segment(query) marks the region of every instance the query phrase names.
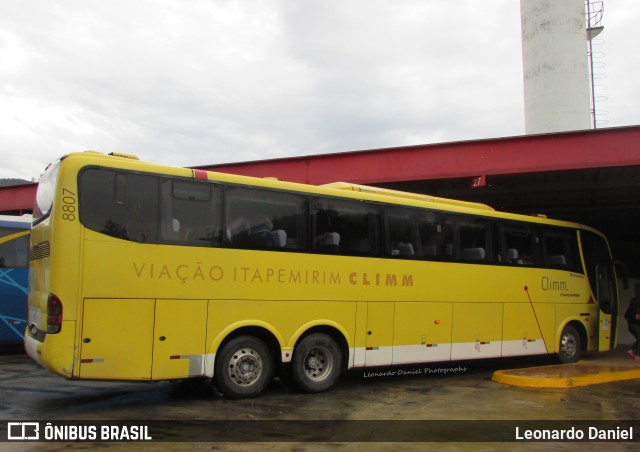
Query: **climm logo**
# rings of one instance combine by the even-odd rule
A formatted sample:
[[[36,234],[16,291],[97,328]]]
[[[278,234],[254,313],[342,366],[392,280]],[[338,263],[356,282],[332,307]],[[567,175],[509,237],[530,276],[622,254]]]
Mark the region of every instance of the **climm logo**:
[[[566,281],[555,280],[548,276],[543,276],[541,280],[541,287],[543,291],[564,292],[568,292],[568,285]]]
[[[382,274],[378,273],[356,272],[351,272],[349,275],[349,280],[350,284],[367,286],[371,285],[376,286],[392,286],[413,287],[413,275],[409,274],[405,274],[399,275],[391,273]]]

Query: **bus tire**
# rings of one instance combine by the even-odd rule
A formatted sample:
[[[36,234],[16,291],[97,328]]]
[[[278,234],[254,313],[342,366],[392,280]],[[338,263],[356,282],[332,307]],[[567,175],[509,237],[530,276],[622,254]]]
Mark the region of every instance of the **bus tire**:
[[[565,364],[578,362],[581,352],[581,339],[577,330],[572,325],[567,325],[562,332],[560,339],[558,357],[561,363]]]
[[[299,389],[308,393],[315,393],[325,391],[335,384],[341,373],[342,365],[342,355],[338,346],[334,339],[329,335],[321,333],[314,333],[302,339],[294,351],[292,362],[292,377]]]
[[[215,366],[214,381],[219,390],[226,396],[233,399],[251,398],[257,396],[263,391],[273,378],[273,359],[268,347],[262,340],[252,336],[239,336],[226,343],[217,354]]]

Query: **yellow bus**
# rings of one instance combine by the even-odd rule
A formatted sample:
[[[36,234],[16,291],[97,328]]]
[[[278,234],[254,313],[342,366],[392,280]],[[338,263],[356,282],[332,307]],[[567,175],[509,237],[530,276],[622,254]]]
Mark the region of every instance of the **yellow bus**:
[[[607,239],[590,227],[543,218],[498,212],[485,205],[343,183],[315,186],[144,163],[133,156],[87,152],[64,156],[45,171],[38,187],[31,238],[29,307],[25,345],[29,355],[46,368],[66,378],[151,381],[210,377],[224,395],[234,399],[257,396],[277,374],[307,393],[328,390],[346,369],[541,354],[557,354],[562,362],[575,362],[582,353],[608,350],[616,345],[617,287]]]

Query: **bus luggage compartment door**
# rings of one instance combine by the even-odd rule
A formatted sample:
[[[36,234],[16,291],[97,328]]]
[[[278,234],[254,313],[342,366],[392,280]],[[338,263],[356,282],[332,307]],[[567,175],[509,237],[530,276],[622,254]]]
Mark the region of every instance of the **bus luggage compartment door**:
[[[394,312],[394,302],[368,302],[367,311],[367,335],[366,339],[365,366],[387,365],[392,364]]]
[[[503,303],[483,303],[477,302],[475,303],[455,303],[453,309],[452,345],[451,356],[452,360],[500,357],[502,353],[502,333]]]
[[[156,301],[155,326],[153,344],[153,355],[152,376],[153,380],[182,378],[203,376],[204,372],[207,308],[207,300],[192,300],[176,299],[170,300],[160,299]]]
[[[80,378],[131,380],[149,380],[151,376],[152,341],[154,321],[154,299],[84,299],[84,306],[80,358]]]

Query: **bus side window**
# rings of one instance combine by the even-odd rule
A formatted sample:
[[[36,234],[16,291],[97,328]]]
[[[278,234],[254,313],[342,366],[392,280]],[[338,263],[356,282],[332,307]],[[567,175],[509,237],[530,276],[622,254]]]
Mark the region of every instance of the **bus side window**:
[[[79,211],[81,224],[90,229],[117,238],[144,243],[157,243],[158,235],[158,178],[154,176],[117,172],[113,170],[97,168],[89,168],[81,172],[79,180]]]
[[[158,243],[158,192],[159,178],[152,176],[133,174],[126,174],[126,202],[123,209],[119,209],[119,213],[124,215],[124,218],[120,218],[118,222],[125,225],[128,237],[131,240],[142,243]]]
[[[387,237],[386,238],[385,255],[392,257],[409,258],[416,256],[417,252],[415,229],[416,224],[413,213],[410,209],[394,208],[388,208],[385,213]]]
[[[308,221],[306,196],[273,190],[238,187],[230,187],[226,189],[227,211],[226,239],[229,246],[236,248],[277,250],[286,251],[306,250],[307,244],[307,227]]]
[[[500,263],[510,265],[539,265],[538,246],[538,238],[535,234],[533,229],[528,225],[515,222],[503,223],[498,226],[500,242],[500,253],[498,257]]]
[[[577,238],[575,230],[554,229],[545,229],[542,234],[543,240],[543,248],[545,261],[545,265],[550,268],[562,269],[572,271],[581,271],[577,251]]]
[[[459,250],[460,246],[459,241],[459,235],[457,227],[457,222],[448,215],[443,223],[444,250],[444,254],[443,258],[446,260],[455,260],[459,259]]]
[[[339,253],[340,249],[340,235],[337,231],[337,213],[326,208],[319,200],[314,203],[314,208],[312,216],[313,228],[313,234],[312,249],[317,252],[321,253],[334,254]]]
[[[460,215],[450,215],[446,217],[445,230],[448,234],[445,247],[450,246],[444,250],[447,254],[451,247],[453,252],[452,258],[459,261],[476,263],[492,261],[492,250],[490,228],[490,224],[487,219],[469,217]]]
[[[207,182],[176,180],[169,179],[162,182],[161,187],[160,238],[163,243],[194,246],[220,246],[222,237],[220,216],[221,212],[221,189],[217,185]]]
[[[381,249],[380,219],[381,217],[380,208],[376,205],[359,201],[332,199],[315,199],[312,215],[313,231],[313,250],[322,253],[337,253],[358,256],[379,256]]]
[[[442,215],[434,212],[420,212],[417,219],[418,234],[420,241],[420,256],[425,259],[430,260],[441,260],[446,254],[446,238],[444,232]],[[453,253],[452,242],[451,244],[451,256]]]
[[[242,213],[235,212],[233,217],[228,217],[227,221],[225,239],[228,244],[233,247],[243,248],[248,241],[249,233],[251,226],[248,219]]]

